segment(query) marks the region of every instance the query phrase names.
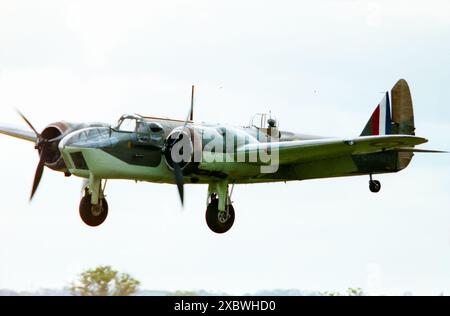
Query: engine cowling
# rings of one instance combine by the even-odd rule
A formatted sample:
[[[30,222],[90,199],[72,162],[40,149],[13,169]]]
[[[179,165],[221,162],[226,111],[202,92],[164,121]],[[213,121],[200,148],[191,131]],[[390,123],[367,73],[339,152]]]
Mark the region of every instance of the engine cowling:
[[[200,136],[196,133],[194,129],[189,129],[175,128],[167,137],[162,151],[166,164],[170,170],[174,171],[174,162],[177,163],[185,175],[192,172],[198,164],[195,160],[196,153],[201,154],[201,141]]]
[[[63,121],[59,121],[48,125],[49,126],[45,127],[41,134],[41,139],[36,145],[40,155],[44,154],[43,158],[45,163],[45,166],[53,170],[63,172],[67,172],[67,167],[63,159],[60,151],[58,146],[63,137],[77,130],[89,127],[102,126],[106,126],[103,124],[84,124],[71,123]],[[48,142],[44,145],[40,145],[44,142]]]
[[[41,137],[45,140],[50,141],[53,139],[56,139],[47,146],[37,146],[40,155],[43,155],[45,164],[50,169],[58,171],[66,171],[66,166],[63,160],[60,152],[58,148],[59,141],[61,136],[66,134],[71,128],[70,124],[65,122],[57,122],[48,125],[41,133]]]

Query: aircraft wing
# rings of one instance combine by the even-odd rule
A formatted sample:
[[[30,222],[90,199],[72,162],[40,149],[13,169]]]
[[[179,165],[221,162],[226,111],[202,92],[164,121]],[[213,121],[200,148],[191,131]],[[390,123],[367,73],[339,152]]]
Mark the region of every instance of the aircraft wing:
[[[332,138],[312,140],[264,143],[255,143],[246,145],[238,149],[238,153],[243,154],[250,154],[263,151],[273,155],[278,151],[280,164],[302,163],[322,159],[337,157],[347,155],[367,154],[390,150],[396,150],[401,151],[403,147],[407,150],[411,150],[414,146],[428,142],[425,138],[407,135],[385,135],[383,136],[364,136],[355,138],[345,139]]]
[[[32,142],[36,142],[37,138],[36,134],[34,132],[11,126],[0,124],[0,134],[2,134],[14,137],[28,141]]]

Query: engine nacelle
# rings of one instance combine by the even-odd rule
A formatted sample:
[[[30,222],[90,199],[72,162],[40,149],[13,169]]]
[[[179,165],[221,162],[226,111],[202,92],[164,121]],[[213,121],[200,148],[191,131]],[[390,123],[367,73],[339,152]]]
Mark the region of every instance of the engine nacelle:
[[[165,160],[166,164],[170,170],[174,170],[174,163],[178,163],[184,174],[190,173],[197,164],[194,160],[194,151],[200,150],[201,153],[201,140],[199,141],[195,139],[197,133],[192,133],[190,129],[186,129],[182,132],[182,128],[176,128],[170,133],[166,139],[164,146],[163,153]],[[199,144],[200,148],[196,148]]]
[[[46,146],[38,148],[40,155],[44,154],[45,165],[49,168],[56,171],[65,172],[67,171],[67,168],[60,151],[58,147],[59,143],[63,137],[77,130],[90,127],[103,126],[107,126],[104,124],[89,124],[81,123],[83,124],[64,122],[66,121],[60,121],[48,125],[41,133],[41,138],[48,141],[55,139]],[[42,153],[42,149],[43,147],[46,153]]]

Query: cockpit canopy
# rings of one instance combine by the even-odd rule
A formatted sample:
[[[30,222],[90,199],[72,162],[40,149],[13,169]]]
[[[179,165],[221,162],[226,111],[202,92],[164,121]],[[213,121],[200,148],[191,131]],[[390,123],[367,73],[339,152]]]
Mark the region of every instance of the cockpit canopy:
[[[135,132],[137,127],[137,123],[141,118],[140,116],[134,115],[124,114],[126,115],[122,115],[114,129],[117,131],[126,132]]]
[[[146,143],[146,142],[161,143],[164,137],[164,128],[160,123],[151,121],[140,116],[136,115],[132,115],[126,114],[121,117],[118,122],[114,130],[119,132],[132,133],[136,133],[137,139],[138,141]]]

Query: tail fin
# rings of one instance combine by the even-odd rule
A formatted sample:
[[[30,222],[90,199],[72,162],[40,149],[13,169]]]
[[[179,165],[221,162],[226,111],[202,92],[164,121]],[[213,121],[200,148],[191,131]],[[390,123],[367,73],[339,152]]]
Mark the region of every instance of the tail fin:
[[[389,92],[387,92],[381,101],[377,106],[375,110],[364,129],[361,136],[398,134],[403,135],[415,135],[415,130],[413,108],[412,100],[410,90],[408,84],[404,79],[400,79],[394,86],[391,91],[392,107],[390,103]],[[412,159],[413,155],[413,151],[408,152],[400,152],[396,153],[396,169],[399,170],[406,168]]]
[[[400,79],[391,90],[392,106],[392,112],[389,93],[387,91],[383,98],[377,106],[361,134],[361,136],[398,134],[405,135],[415,135],[414,117],[413,110],[412,100],[409,87],[407,83],[404,79]]]
[[[390,93],[386,92],[383,98],[377,106],[361,134],[361,136],[382,135],[387,135],[391,134],[392,121],[391,118],[391,108],[390,103],[389,94]]]

